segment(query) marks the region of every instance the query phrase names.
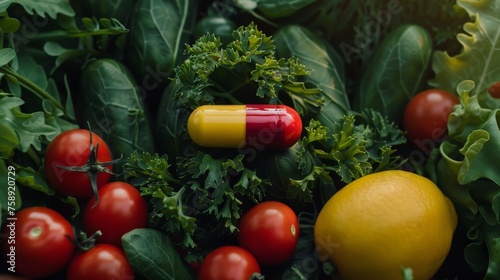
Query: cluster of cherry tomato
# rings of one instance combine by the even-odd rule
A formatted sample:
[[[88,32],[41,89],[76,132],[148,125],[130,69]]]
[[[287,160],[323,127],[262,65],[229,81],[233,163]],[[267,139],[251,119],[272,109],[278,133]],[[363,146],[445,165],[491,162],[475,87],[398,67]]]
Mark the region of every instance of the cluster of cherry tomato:
[[[74,129],[63,132],[52,141],[46,149],[45,160],[45,171],[49,182],[60,195],[75,197],[85,205],[81,217],[82,232],[91,238],[83,241],[74,224],[58,212],[47,207],[28,207],[16,212],[15,245],[3,241],[3,252],[7,255],[15,249],[16,271],[23,276],[37,278],[46,277],[64,270],[68,279],[100,279],[124,278],[135,275],[121,247],[121,237],[131,229],[148,227],[148,209],[147,204],[136,188],[126,182],[111,180],[113,168],[113,159],[109,147],[99,136],[86,129]],[[198,268],[199,279],[205,280],[216,279],[247,279],[260,276],[262,266],[271,266],[285,263],[292,257],[299,237],[299,224],[297,216],[291,208],[281,202],[267,201],[254,206],[243,215],[239,223],[237,238],[237,245],[222,246],[210,252]],[[438,89],[430,89],[417,94],[406,106],[403,123],[408,138],[414,145],[430,140],[438,142],[444,136],[449,115],[459,100],[454,94]],[[498,86],[489,88],[490,94],[495,97],[499,93]]]
[[[254,206],[243,215],[239,223],[237,237],[237,245],[229,245],[220,247],[210,252],[204,259],[199,269],[199,280],[249,279],[258,279],[261,275],[261,265],[266,266],[273,266],[282,264],[288,261],[293,255],[298,242],[299,232],[299,224],[298,217],[290,207],[283,203],[275,201],[265,201]]]
[[[16,213],[14,243],[2,242],[5,255],[12,251],[15,255],[15,272],[23,277],[38,278],[49,277],[57,273],[66,273],[66,279],[131,279],[134,273],[121,246],[121,236],[130,230],[147,226],[148,218],[148,209],[147,204],[136,188],[128,183],[120,181],[111,181],[112,165],[107,166],[112,160],[110,149],[99,136],[86,129],[74,129],[60,133],[47,147],[45,158],[45,170],[48,181],[58,193],[75,197],[85,206],[82,213],[79,227],[72,223],[60,213],[48,207],[37,206],[24,208]],[[95,173],[97,194],[92,191],[92,171],[100,171]],[[101,172],[106,168],[108,172]]]
[[[12,248],[15,252],[15,269],[18,275],[33,278],[43,278],[58,274],[65,274],[67,279],[131,279],[135,274],[122,248],[121,237],[132,229],[148,227],[148,205],[137,188],[127,182],[111,180],[113,172],[112,157],[109,147],[97,134],[85,129],[73,129],[61,133],[47,146],[44,165],[48,181],[60,195],[76,197],[84,207],[79,219],[72,222],[62,214],[48,207],[37,206],[24,208],[16,213],[15,244],[3,243],[3,250],[6,256]],[[284,203],[273,201],[267,201],[258,204],[247,211],[240,220],[237,238],[239,244],[219,247],[209,253],[198,267],[199,279],[248,279],[259,276],[261,272],[261,265],[270,266],[282,264],[292,257],[299,238],[299,220],[293,210]]]

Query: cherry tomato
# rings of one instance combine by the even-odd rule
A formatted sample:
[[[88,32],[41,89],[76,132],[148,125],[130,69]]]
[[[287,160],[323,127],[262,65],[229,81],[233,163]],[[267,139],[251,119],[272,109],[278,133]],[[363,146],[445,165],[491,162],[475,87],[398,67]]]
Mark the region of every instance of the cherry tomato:
[[[250,252],[238,246],[222,246],[210,252],[204,259],[199,269],[198,280],[249,280],[254,273],[260,274],[261,272],[258,262]]]
[[[67,270],[67,279],[74,280],[107,280],[111,279],[122,280],[120,279],[127,280],[134,279],[134,272],[128,261],[124,252],[119,248],[115,246],[107,244],[98,244],[87,251],[78,253],[71,261]]]
[[[74,238],[72,226],[64,217],[57,212],[51,209],[43,207],[29,207],[17,212],[15,216],[16,220],[6,221],[4,230],[4,234],[8,237],[2,242],[3,252],[7,259],[7,263],[13,261],[12,265],[19,274],[26,277],[40,278],[49,276],[61,270],[70,260],[73,254],[75,247],[72,242],[73,237]]]
[[[446,136],[446,131],[448,118],[455,105],[459,103],[458,98],[451,93],[440,89],[430,89],[421,92],[414,96],[407,105],[404,114],[404,118],[403,122],[404,128],[407,132],[407,137],[409,141],[418,147],[423,148],[428,146],[429,142],[434,143],[441,142]]]
[[[64,195],[70,195],[78,198],[85,199],[90,198],[93,194],[93,190],[90,178],[87,172],[77,171],[72,171],[62,168],[61,166],[69,167],[74,166],[82,167],[87,163],[91,155],[90,142],[90,137],[92,137],[92,145],[97,148],[96,152],[96,157],[97,163],[108,162],[112,161],[112,155],[109,148],[102,138],[94,133],[91,135],[89,130],[81,129],[73,129],[61,133],[52,140],[47,147],[45,155],[45,170],[47,178],[51,185],[60,193]],[[97,176],[97,189],[110,180],[111,174],[104,172],[99,172]],[[106,167],[112,172],[112,164]]]
[[[295,250],[298,241],[299,233],[299,225],[298,218],[294,212],[290,207],[283,203],[275,201],[268,201],[257,204],[244,214],[239,223],[239,229],[237,237],[239,245],[247,250],[255,256],[259,263],[266,265],[275,265],[284,263],[291,258]]]
[[[121,247],[121,238],[124,234],[133,229],[147,227],[148,213],[147,203],[135,187],[125,182],[116,181],[105,184],[98,190],[98,196],[99,200],[97,204],[95,202],[95,196],[91,198],[84,209],[83,218],[84,231],[90,236],[98,230],[103,234],[95,240],[98,243],[106,243]]]
[[[488,89],[489,94],[493,97],[496,98],[500,98],[500,82],[495,82],[497,83],[492,84]]]

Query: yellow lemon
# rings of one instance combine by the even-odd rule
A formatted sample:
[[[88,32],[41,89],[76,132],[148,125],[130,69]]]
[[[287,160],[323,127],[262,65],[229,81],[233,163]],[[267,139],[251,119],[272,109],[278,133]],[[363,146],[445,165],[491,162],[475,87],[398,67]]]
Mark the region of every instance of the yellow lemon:
[[[448,253],[457,222],[456,212],[451,202],[432,181],[422,176],[406,171],[392,170],[370,174],[353,181],[331,197],[321,210],[315,223],[314,235],[317,252],[321,260],[331,262],[337,270],[332,279],[355,280],[401,280],[403,276],[401,268],[412,268],[414,280],[428,280],[439,269]]]

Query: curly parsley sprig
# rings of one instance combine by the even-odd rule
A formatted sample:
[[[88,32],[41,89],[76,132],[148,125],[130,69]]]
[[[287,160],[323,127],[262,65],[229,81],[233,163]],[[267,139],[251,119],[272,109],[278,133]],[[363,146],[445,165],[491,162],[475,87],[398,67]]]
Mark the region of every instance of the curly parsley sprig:
[[[310,110],[316,110],[325,102],[319,94],[321,89],[308,87],[301,79],[309,75],[309,71],[297,58],[279,59],[275,57],[275,46],[272,38],[261,32],[253,22],[246,26],[242,26],[233,32],[233,41],[223,47],[219,38],[213,34],[202,35],[193,45],[187,45],[185,53],[189,56],[187,60],[176,68],[174,81],[177,86],[175,96],[181,100],[182,104],[193,109],[204,104],[213,104],[217,100],[225,103],[240,104],[249,99],[248,92],[249,88],[254,90],[254,97],[268,103],[280,103],[280,91],[290,97],[296,110],[301,114],[305,114]]]

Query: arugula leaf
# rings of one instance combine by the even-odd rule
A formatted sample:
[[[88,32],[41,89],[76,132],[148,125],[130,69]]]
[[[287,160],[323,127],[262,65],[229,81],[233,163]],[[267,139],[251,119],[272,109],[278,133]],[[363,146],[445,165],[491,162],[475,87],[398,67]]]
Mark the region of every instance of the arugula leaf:
[[[17,175],[16,178],[17,182],[22,185],[41,192],[48,195],[55,195],[55,189],[49,185],[45,179],[45,176],[35,170],[31,167],[24,167],[20,166],[16,168]]]
[[[3,127],[2,134],[6,135],[2,137],[4,141],[0,142],[0,151],[6,151],[1,155],[8,158],[12,156],[15,148],[22,152],[26,152],[32,147],[39,151],[41,150],[41,146],[43,139],[53,139],[59,130],[54,127],[47,124],[43,112],[23,113],[19,107],[25,102],[20,98],[7,96],[0,99],[0,119],[2,119],[2,125]],[[12,138],[15,134],[16,138]]]
[[[497,66],[500,62],[500,23],[498,20],[498,8],[500,1],[496,0],[483,0],[479,1],[458,0],[457,3],[460,7],[464,8],[474,22],[469,22],[464,25],[464,31],[467,33],[461,33],[457,35],[458,42],[463,46],[462,52],[455,56],[450,56],[445,52],[439,51],[435,53],[432,64],[432,68],[435,73],[435,78],[429,81],[430,86],[444,89],[454,93],[457,85],[464,80],[472,80],[476,83],[476,92],[482,92],[492,84],[500,80],[500,70]]]
[[[61,99],[57,88],[52,79],[48,79],[44,69],[35,61],[33,57],[23,54],[19,54],[11,65],[6,65],[0,66],[0,71],[7,80],[10,91],[17,97],[21,97],[22,89],[26,89],[37,96],[41,99],[50,102],[55,107],[62,112],[62,118],[66,119],[67,121],[74,122],[74,116],[72,115],[73,111],[67,111],[65,106],[61,103]],[[33,106],[38,103],[33,102],[28,105]]]
[[[4,48],[0,50],[0,66],[2,66],[6,65],[16,57],[15,51],[12,49],[8,48]]]
[[[65,30],[56,30],[37,34],[30,38],[32,41],[39,40],[45,41],[43,48],[44,52],[49,56],[56,57],[54,68],[49,72],[52,74],[65,62],[71,59],[84,57],[90,55],[96,55],[109,49],[109,43],[111,39],[130,32],[122,23],[115,19],[111,18],[84,18],[81,19],[83,27],[79,27],[74,18],[65,18],[58,20]],[[80,42],[75,47],[69,48],[63,46],[54,40],[61,40],[67,38],[78,38]],[[117,39],[116,42],[118,45],[121,41]]]
[[[17,67],[16,72],[20,75],[26,80],[38,87],[49,94],[59,103],[62,101],[55,87],[50,86],[49,80],[45,72],[45,70],[41,65],[37,63],[34,57],[24,54],[20,54],[16,57],[17,59]]]
[[[9,17],[5,11],[0,17],[0,28],[3,33],[12,33],[16,32],[19,28],[20,26],[20,22],[18,19]],[[3,47],[3,45],[0,45],[0,47]]]
[[[6,11],[10,6],[10,5],[15,3],[21,5],[25,10],[27,12],[32,15],[35,14],[39,15],[43,17],[47,14],[54,19],[60,14],[68,16],[74,16],[75,12],[70,4],[69,0],[46,0],[42,1],[34,0],[0,0],[0,11]]]

